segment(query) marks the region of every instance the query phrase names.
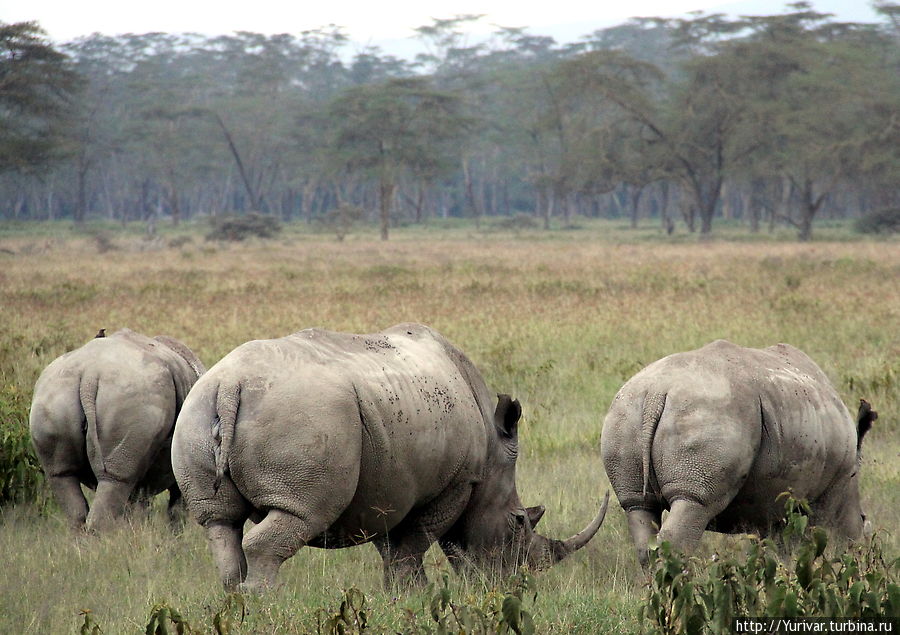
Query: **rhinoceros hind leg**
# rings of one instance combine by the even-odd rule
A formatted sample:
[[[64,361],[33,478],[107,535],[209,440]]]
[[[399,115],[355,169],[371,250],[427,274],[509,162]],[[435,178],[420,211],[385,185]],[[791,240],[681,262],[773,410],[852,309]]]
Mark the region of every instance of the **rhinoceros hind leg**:
[[[659,531],[661,522],[661,515],[659,510],[651,510],[635,508],[627,512],[628,528],[637,554],[638,560],[642,568],[646,570],[649,564],[648,555],[648,547],[650,539],[655,537]]]
[[[103,479],[98,481],[96,494],[86,520],[86,530],[95,531],[107,529],[113,521],[124,514],[135,483]]]
[[[671,505],[669,514],[663,523],[658,535],[658,541],[669,541],[673,546],[686,553],[693,551],[698,545],[709,522],[720,510],[710,508],[694,501],[683,499],[677,499]]]
[[[83,493],[79,479],[75,476],[69,475],[62,476],[52,476],[48,479],[54,497],[68,520],[71,527],[76,530],[83,529],[88,513],[88,505]]]
[[[243,540],[243,549],[247,562],[247,578],[241,586],[242,590],[254,592],[274,586],[278,570],[283,562],[292,556],[310,540],[324,531],[331,523],[324,522],[314,527],[304,519],[278,509],[273,509],[268,512],[263,520],[249,531]]]
[[[241,546],[243,521],[234,525],[225,523],[210,523],[206,526],[207,538],[213,557],[219,571],[221,581],[226,591],[230,592],[235,591],[246,576],[247,568],[247,563]]]

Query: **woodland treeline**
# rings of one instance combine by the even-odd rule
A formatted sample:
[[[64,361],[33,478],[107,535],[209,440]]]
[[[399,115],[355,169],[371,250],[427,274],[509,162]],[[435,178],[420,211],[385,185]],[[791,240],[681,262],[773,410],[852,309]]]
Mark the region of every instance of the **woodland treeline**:
[[[244,32],[215,37],[163,33],[94,35],[62,44],[51,43],[36,23],[0,24],[0,219],[108,218],[116,221],[177,222],[197,216],[258,212],[288,221],[364,217],[380,223],[383,239],[397,223],[420,223],[431,217],[510,216],[524,223],[571,225],[576,215],[629,218],[634,226],[648,218],[670,232],[678,224],[708,234],[718,218],[740,219],[752,232],[788,222],[807,240],[817,217],[850,218],[900,206],[900,4],[877,2],[877,23],[841,23],[801,1],[777,15],[735,18],[697,13],[686,19],[637,18],[564,44],[521,28],[498,27],[490,38],[469,45],[466,28],[481,16],[463,15],[422,26],[416,32],[426,53],[405,61],[373,48],[354,49],[339,26],[273,36]]]

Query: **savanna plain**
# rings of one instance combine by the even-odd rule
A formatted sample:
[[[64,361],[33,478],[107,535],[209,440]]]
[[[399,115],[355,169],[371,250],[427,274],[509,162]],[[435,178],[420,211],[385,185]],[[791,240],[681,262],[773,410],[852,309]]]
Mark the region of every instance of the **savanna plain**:
[[[862,240],[841,232],[821,231],[817,242],[799,244],[777,237],[743,241],[724,232],[705,243],[690,237],[664,238],[652,230],[633,232],[609,222],[572,231],[518,232],[460,227],[396,230],[388,243],[362,232],[338,243],[333,237],[289,228],[277,239],[236,244],[210,243],[189,226],[148,246],[137,233],[112,229],[107,240],[61,228],[0,227],[0,382],[10,418],[26,411],[37,375],[53,358],[86,342],[101,328],[171,335],[187,343],[209,367],[245,340],[279,337],[312,326],[344,331],[373,332],[403,321],[425,322],[442,332],[476,362],[493,390],[514,395],[523,403],[517,487],[524,503],[548,508],[540,530],[551,537],[570,536],[589,522],[609,485],[598,454],[602,420],[617,389],[640,368],[663,356],[723,338],[754,348],[787,341],[807,352],[825,371],[852,412],[863,397],[881,414],[864,445],[861,494],[890,560],[900,554],[900,244],[895,240]],[[332,551],[304,549],[282,567],[279,587],[268,594],[244,598],[242,607],[223,593],[200,527],[189,520],[181,533],[173,534],[164,522],[163,503],[104,536],[72,536],[54,504],[39,499],[0,509],[0,633],[76,633],[88,617],[106,633],[143,633],[153,606],[166,602],[199,632],[214,632],[213,619],[231,619],[231,633],[315,633],[324,613],[334,613],[351,586],[363,592],[370,632],[402,632],[417,617],[425,625],[434,591],[400,593],[381,589],[381,560],[371,545]],[[644,593],[622,512],[613,497],[604,527],[587,547],[549,571],[535,575],[529,599],[538,633],[638,633]],[[429,578],[440,585],[446,572],[452,597],[477,606],[503,592],[503,582],[451,574],[443,555],[434,547],[426,558]],[[742,549],[742,539],[707,534],[699,557]]]

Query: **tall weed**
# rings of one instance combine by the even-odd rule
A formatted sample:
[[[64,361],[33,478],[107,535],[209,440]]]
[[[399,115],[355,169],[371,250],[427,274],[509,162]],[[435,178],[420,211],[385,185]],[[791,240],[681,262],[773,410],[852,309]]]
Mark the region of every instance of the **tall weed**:
[[[44,479],[39,462],[32,446],[28,424],[28,409],[27,396],[15,385],[0,386],[0,504],[29,501],[40,501],[45,495]]]

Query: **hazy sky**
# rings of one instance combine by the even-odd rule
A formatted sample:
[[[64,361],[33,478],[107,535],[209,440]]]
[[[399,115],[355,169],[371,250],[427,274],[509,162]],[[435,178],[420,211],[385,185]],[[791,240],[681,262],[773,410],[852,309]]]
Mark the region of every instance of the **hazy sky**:
[[[431,23],[432,18],[445,18],[468,13],[486,14],[479,27],[486,32],[492,30],[491,25],[527,26],[532,34],[555,36],[559,42],[574,41],[581,35],[623,22],[633,16],[676,16],[693,10],[718,11],[737,14],[781,12],[786,3],[779,0],[556,0],[551,2],[512,0],[443,0],[439,2],[424,2],[420,0],[302,0],[293,2],[281,0],[161,0],[150,2],[123,0],[0,0],[0,21],[11,22],[37,20],[53,40],[64,41],[92,33],[198,32],[206,35],[225,34],[240,30],[264,33],[295,33],[331,24],[341,25],[351,40],[359,45],[373,44],[389,49],[392,41],[409,38],[417,26]],[[866,0],[812,0],[818,10],[834,12],[846,20],[874,20]]]

